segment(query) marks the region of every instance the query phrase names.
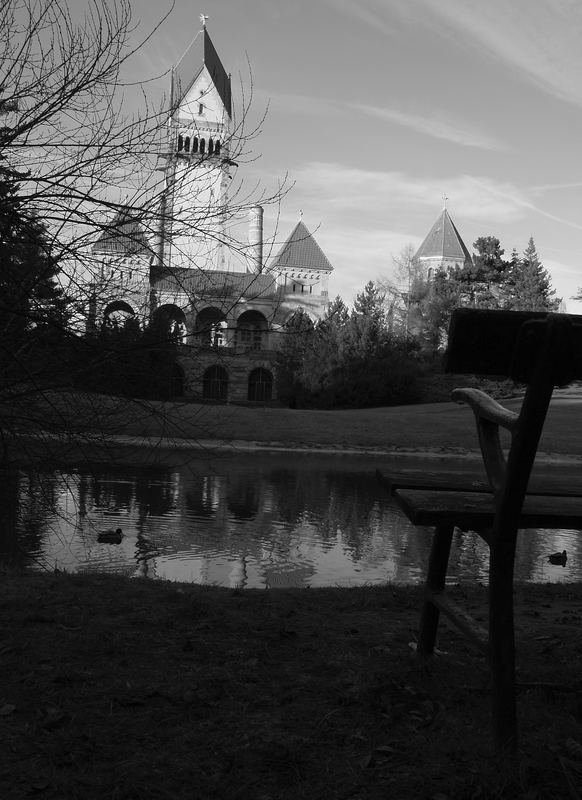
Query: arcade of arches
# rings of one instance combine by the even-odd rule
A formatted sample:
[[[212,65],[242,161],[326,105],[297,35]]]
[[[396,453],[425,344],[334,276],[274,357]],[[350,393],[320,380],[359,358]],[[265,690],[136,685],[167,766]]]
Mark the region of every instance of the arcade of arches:
[[[157,307],[151,317],[150,323],[177,344],[186,346],[178,349],[175,363],[167,365],[165,399],[186,397],[214,402],[268,403],[276,399],[275,380],[275,368],[272,362],[272,353],[267,352],[271,337],[266,316],[255,310],[246,310],[236,320],[228,319],[220,308],[209,306],[199,312],[192,323],[177,305],[166,303]],[[138,322],[138,315],[126,301],[114,301],[104,310],[103,324],[111,328],[123,328],[132,321]]]
[[[229,401],[229,373],[224,366],[214,364],[204,371],[202,382],[202,397],[206,400],[225,402]],[[256,367],[248,373],[246,399],[250,402],[270,402],[273,398],[273,375],[271,371],[262,367]]]

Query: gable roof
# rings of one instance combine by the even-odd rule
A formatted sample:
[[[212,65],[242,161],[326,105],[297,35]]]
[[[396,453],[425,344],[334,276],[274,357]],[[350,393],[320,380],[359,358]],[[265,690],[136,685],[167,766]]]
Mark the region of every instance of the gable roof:
[[[208,271],[186,268],[166,270],[164,275],[156,281],[155,288],[159,290],[168,292],[177,291],[206,300],[213,298],[219,300],[228,298],[245,299],[250,300],[274,295],[277,289],[275,280],[271,275],[251,273],[237,273],[221,271]]]
[[[466,263],[472,263],[472,258],[446,208],[445,207],[415,254],[415,259],[442,259],[462,261]]]
[[[123,207],[117,213],[112,221],[104,227],[102,233],[92,247],[93,252],[121,256],[128,256],[140,254],[146,254],[151,255],[153,251],[148,242],[145,231],[129,207]]]
[[[177,109],[184,99],[188,92],[199,76],[203,68],[206,67],[223,103],[229,117],[232,117],[231,80],[223,66],[205,26],[202,32],[202,46],[193,46],[198,40],[198,36],[174,68],[172,76],[172,96],[171,100],[172,108]]]
[[[269,268],[270,271],[279,271],[293,269],[309,269],[332,272],[333,267],[310,232],[302,221],[299,221],[275,257]]]

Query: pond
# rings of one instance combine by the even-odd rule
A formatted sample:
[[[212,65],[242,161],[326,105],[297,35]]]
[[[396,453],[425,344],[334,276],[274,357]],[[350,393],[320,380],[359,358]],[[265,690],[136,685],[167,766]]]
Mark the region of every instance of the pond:
[[[175,453],[162,464],[144,466],[90,463],[77,467],[18,470],[2,487],[0,558],[32,568],[76,572],[97,571],[233,587],[260,588],[295,586],[333,586],[393,582],[413,585],[424,577],[430,548],[430,531],[412,527],[375,480],[374,469],[407,463],[360,457],[282,454],[224,455]],[[565,582],[582,580],[582,545],[577,531],[521,532],[515,573],[518,580],[540,582]],[[449,575],[450,582],[487,582],[487,548],[477,536],[455,532]],[[125,536],[120,544],[98,543],[99,530],[121,527]],[[569,556],[565,567],[548,564],[547,553],[566,549]],[[423,470],[423,461],[416,461],[416,468]]]

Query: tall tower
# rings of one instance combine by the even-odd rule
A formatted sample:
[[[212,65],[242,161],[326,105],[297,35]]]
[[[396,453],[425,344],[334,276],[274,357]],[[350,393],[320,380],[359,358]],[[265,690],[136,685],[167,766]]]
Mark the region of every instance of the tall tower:
[[[448,272],[471,265],[472,258],[447,210],[446,203],[441,213],[415,254],[415,260],[423,264],[428,268],[429,274],[434,274],[440,270]]]
[[[158,252],[158,267],[165,271],[169,269],[216,270],[224,268],[225,255],[223,249],[225,217],[229,174],[229,140],[231,117],[231,83],[211,40],[202,15],[203,28],[172,71],[171,101],[165,171],[165,189],[161,212],[160,242]],[[201,56],[202,67],[197,60],[198,72],[193,71],[193,60]]]

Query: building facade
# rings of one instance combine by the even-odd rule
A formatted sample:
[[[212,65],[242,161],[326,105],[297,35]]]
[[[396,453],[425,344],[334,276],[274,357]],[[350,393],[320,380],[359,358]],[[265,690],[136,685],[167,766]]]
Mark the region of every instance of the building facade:
[[[299,221],[269,264],[263,261],[263,210],[259,205],[248,209],[248,243],[229,248],[229,203],[228,190],[235,164],[231,157],[231,83],[204,25],[195,42],[200,48],[199,70],[188,77],[182,59],[172,73],[171,104],[163,153],[164,184],[157,221],[148,234],[140,221],[140,210],[127,208],[118,213],[93,246],[93,256],[98,266],[92,294],[89,325],[96,326],[135,317],[143,324],[160,319],[178,340],[177,350],[178,392],[190,400],[263,403],[276,400],[276,363],[280,337],[289,319],[301,308],[314,322],[324,315],[328,305],[328,281],[333,268],[303,221]]]

